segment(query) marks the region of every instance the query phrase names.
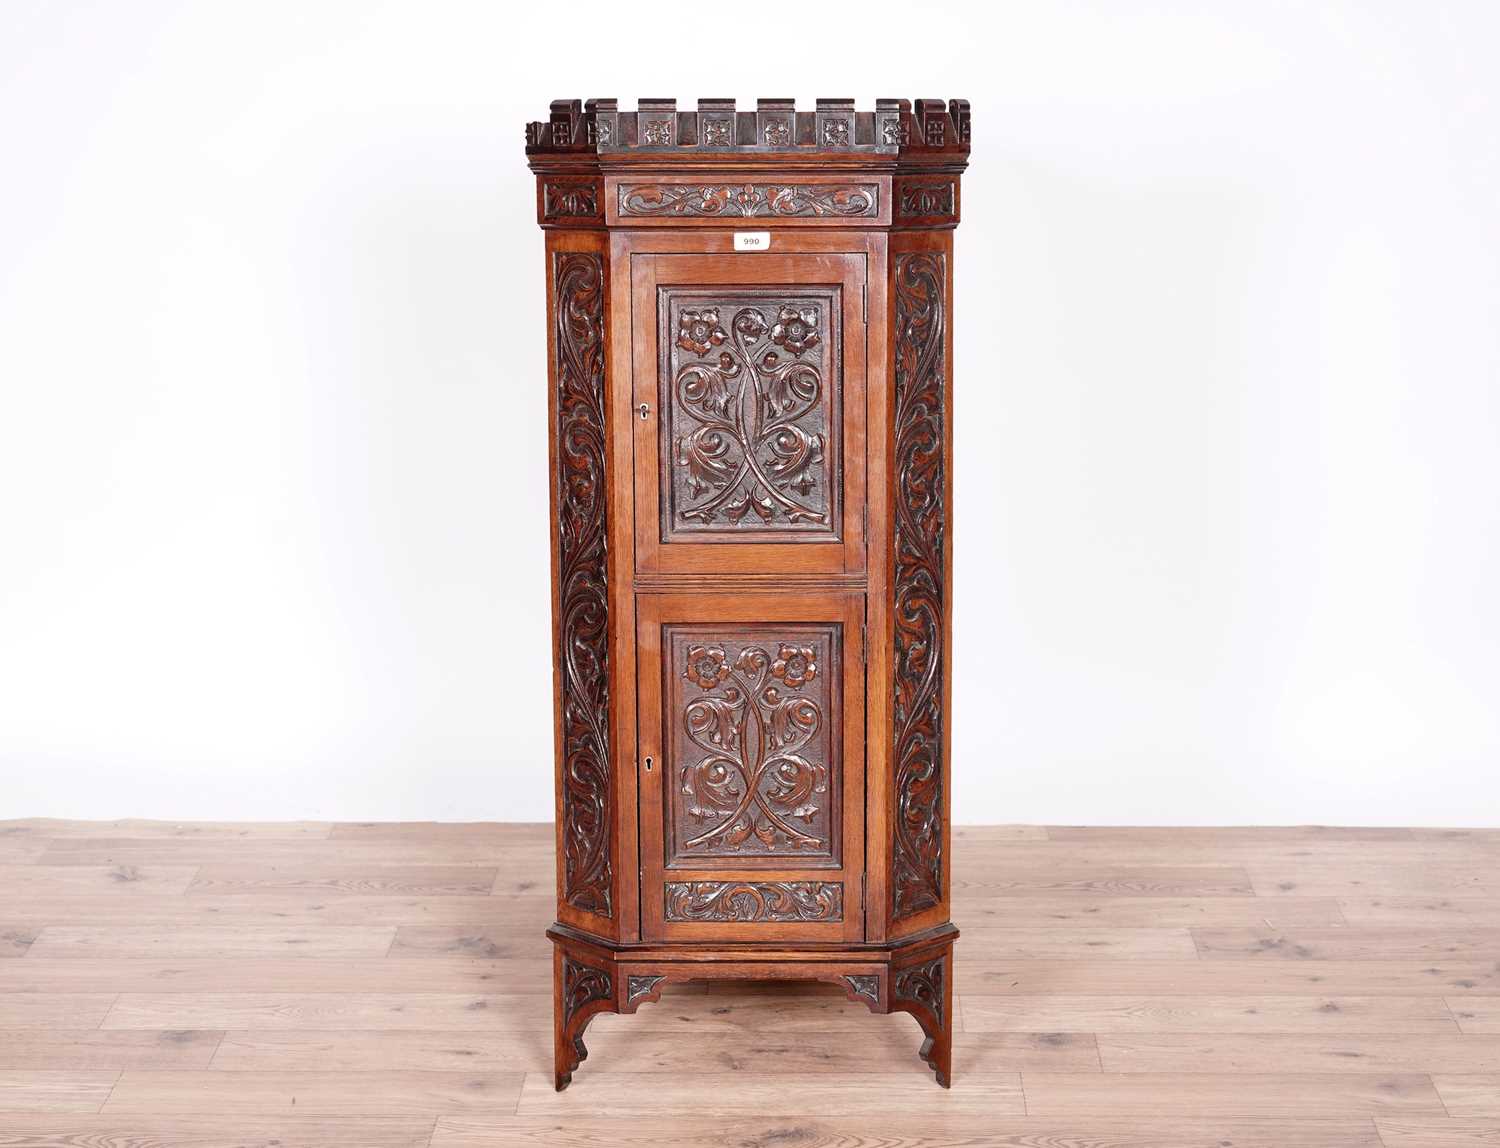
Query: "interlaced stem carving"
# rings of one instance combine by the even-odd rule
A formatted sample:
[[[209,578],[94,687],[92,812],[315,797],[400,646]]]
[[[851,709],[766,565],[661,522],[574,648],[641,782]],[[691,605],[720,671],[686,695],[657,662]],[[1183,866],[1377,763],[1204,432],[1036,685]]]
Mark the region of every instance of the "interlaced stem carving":
[[[825,397],[820,355],[812,352],[825,341],[821,303],[801,301],[772,308],[740,307],[726,329],[720,322],[720,308],[709,306],[677,312],[676,367],[672,380],[673,407],[674,521],[677,527],[727,529],[740,527],[823,528],[830,526],[832,505],[821,411]]]
[[[774,656],[764,647],[749,644],[731,661],[722,646],[689,646],[683,676],[704,691],[684,705],[683,720],[686,737],[704,756],[685,761],[679,776],[689,815],[708,826],[683,842],[686,850],[738,850],[758,842],[758,851],[828,849],[827,838],[803,827],[813,827],[828,789],[829,767],[807,754],[825,719],[818,703],[800,690],[821,672],[817,647],[782,643]]]

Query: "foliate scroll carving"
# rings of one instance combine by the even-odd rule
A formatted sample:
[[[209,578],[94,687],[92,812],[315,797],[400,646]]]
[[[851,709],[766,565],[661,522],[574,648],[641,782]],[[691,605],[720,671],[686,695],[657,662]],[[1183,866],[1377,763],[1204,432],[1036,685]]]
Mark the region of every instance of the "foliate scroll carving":
[[[767,642],[760,627],[667,626],[672,761],[679,763],[670,809],[670,863],[698,864],[696,858],[762,856],[833,857],[836,823],[833,797],[839,786],[830,729],[835,723],[837,625],[779,626]]]
[[[943,701],[946,501],[945,497],[945,257],[939,253],[898,254],[895,269],[895,455],[896,459],[893,700],[896,815],[893,836],[891,896],[893,919],[900,920],[941,903],[943,886]]]
[[[626,994],[627,1005],[652,994],[658,984],[666,979],[664,975],[631,975],[627,977]]]
[[[618,191],[618,210],[621,217],[761,217],[874,217],[879,215],[879,183],[825,184],[691,184],[651,183],[647,184],[620,184]]]
[[[662,436],[663,540],[704,531],[767,535],[795,532],[837,536],[840,484],[838,292],[828,288],[810,288],[803,292],[772,289],[705,295],[671,288],[663,290],[661,342],[665,425]]]
[[[608,971],[586,966],[565,955],[563,966],[564,979],[563,1004],[565,1025],[582,1009],[593,1001],[613,999],[612,977]]]
[[[609,707],[608,600],[606,543],[608,502],[605,478],[604,280],[602,257],[594,253],[553,253],[555,309],[556,443],[560,609],[558,632],[562,703],[562,836],[564,901],[574,908],[607,917],[613,916],[611,838],[612,806]]]
[[[880,999],[880,977],[876,975],[854,974],[846,974],[843,979],[847,982],[852,993],[878,1005]]]
[[[907,179],[900,182],[897,189],[897,215],[904,218],[919,217],[952,217],[956,215],[956,186],[952,178],[935,179]]]
[[[576,220],[602,220],[599,185],[598,181],[591,179],[575,179],[549,178],[543,182],[543,218],[545,222]]]
[[[930,1010],[939,1026],[943,1025],[945,984],[945,956],[939,956],[927,962],[896,971],[893,982],[893,1000],[900,1002],[913,1002]]]
[[[668,922],[838,922],[843,920],[843,887],[841,883],[815,882],[670,882],[665,885],[664,916]]]

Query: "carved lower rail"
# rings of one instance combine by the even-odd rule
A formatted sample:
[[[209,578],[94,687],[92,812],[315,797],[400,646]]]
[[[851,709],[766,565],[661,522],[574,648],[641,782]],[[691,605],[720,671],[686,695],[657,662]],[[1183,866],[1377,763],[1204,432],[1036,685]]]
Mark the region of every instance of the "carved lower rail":
[[[909,1012],[925,1034],[918,1055],[932,1068],[940,1085],[950,1086],[952,1039],[952,949],[958,933],[950,928],[906,944],[883,949],[857,947],[800,951],[788,949],[727,959],[721,951],[697,958],[674,946],[654,956],[649,946],[609,949],[556,929],[548,931],[555,946],[555,991],[557,998],[555,1038],[555,1088],[563,1091],[588,1053],[582,1037],[592,1018],[602,1012],[633,1014],[644,1004],[658,1001],[668,984],[707,980],[815,980],[838,985],[850,1001],[863,1004],[873,1013]]]

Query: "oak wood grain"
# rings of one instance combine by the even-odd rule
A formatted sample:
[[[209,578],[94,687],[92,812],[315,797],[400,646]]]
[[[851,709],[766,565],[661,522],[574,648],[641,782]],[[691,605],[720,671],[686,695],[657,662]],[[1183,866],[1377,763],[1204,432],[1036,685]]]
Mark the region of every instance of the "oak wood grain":
[[[0,1069],[90,1070],[136,1068],[206,1068],[224,1034],[219,1031],[191,1030],[165,1030],[136,1032],[57,1028],[53,1029],[0,1031]]]
[[[1103,1071],[1111,1073],[1150,1072],[1274,1073],[1278,1072],[1386,1074],[1500,1072],[1500,1037],[1434,1034],[1283,1034],[1183,1033],[1103,1033],[1096,1036]]]
[[[694,1115],[701,1111],[705,1096],[733,1096],[737,1106],[760,1115],[859,1116],[876,1104],[910,1114],[1016,1116],[1025,1114],[1019,1074],[965,1074],[963,1088],[950,1091],[933,1088],[927,1075],[909,1070],[903,1073],[850,1075],[836,1079],[776,1074],[734,1075],[699,1073],[681,1079],[629,1072],[596,1072],[589,1078],[596,1087],[557,1092],[549,1075],[528,1072],[516,1111],[520,1115],[552,1115],[561,1119],[574,1115],[656,1118],[675,1114]]]
[[[1440,997],[1301,996],[1235,995],[1199,996],[1056,995],[970,996],[963,997],[963,1026],[966,1031],[1088,1031],[1097,1033],[1159,1031],[1210,1032],[1333,1032],[1457,1033],[1459,1028]]]
[[[429,1115],[417,1117],[353,1117],[263,1116],[243,1113],[204,1116],[119,1113],[62,1117],[6,1113],[0,1123],[0,1148],[427,1148],[436,1118]]]
[[[1447,1003],[1462,1031],[1471,1034],[1500,1034],[1500,995],[1492,996],[1468,996],[1447,998]]]
[[[28,954],[29,959],[116,958],[160,957],[169,953],[183,959],[210,959],[248,957],[284,957],[319,958],[384,956],[395,939],[394,927],[372,927],[259,928],[247,926],[52,926],[41,929]]]
[[[1500,929],[1408,928],[1401,927],[1381,928],[1352,926],[1345,928],[1196,928],[1190,931],[1200,956],[1207,959],[1240,961],[1246,959],[1320,961],[1485,961],[1500,952]]]
[[[211,1115],[242,1113],[258,1116],[277,1113],[307,1115],[410,1115],[471,1110],[514,1111],[522,1077],[519,1073],[455,1072],[244,1072],[127,1070],[121,1074],[103,1109],[109,1113],[144,1112],[155,1114],[188,1113]]]
[[[226,1029],[366,1029],[520,1030],[550,1028],[550,1000],[541,994],[525,995],[421,993],[123,993],[103,1021],[103,1028],[170,1029],[197,1028]]]
[[[1285,1119],[1299,1117],[1318,1119],[1355,1115],[1388,1114],[1444,1115],[1443,1103],[1427,1075],[1340,1075],[1207,1073],[1133,1074],[1075,1074],[1027,1073],[1024,1078],[1027,1112],[1034,1117],[1052,1115],[1149,1118],[1172,1114],[1195,1117],[1220,1116],[1229,1119]]]
[[[4,992],[0,995],[0,1031],[7,1029],[84,1029],[97,1028],[117,998],[115,993],[32,993]]]
[[[314,895],[407,895],[423,897],[481,895],[491,892],[500,870],[496,867],[474,866],[365,864],[311,865],[243,865],[213,864],[201,866],[187,891],[195,895],[208,894],[219,896],[253,893],[302,892]]]
[[[1500,1118],[1420,1118],[1408,1117],[1390,1118],[1376,1118],[1375,1126],[1384,1148],[1493,1148],[1500,1143]]]
[[[1384,961],[1148,960],[970,960],[957,963],[956,976],[959,989],[966,994],[990,995],[1033,994],[1135,994],[1304,995],[1324,993],[1333,985],[1341,993],[1360,996],[1381,995],[1401,996],[1500,993],[1500,968],[1492,961]]]
[[[805,1148],[1223,1148],[1427,1148],[1500,1142],[1500,1118],[1490,1106],[1500,1070],[1500,899],[1412,892],[1412,873],[1460,872],[1495,852],[1491,835],[1431,832],[1232,831],[1218,841],[1212,832],[961,829],[954,835],[965,935],[958,945],[954,1099],[979,1082],[969,1101],[948,1107],[912,1055],[912,1018],[871,1016],[833,988],[712,981],[672,986],[633,1016],[600,1016],[590,1030],[589,1069],[560,1100],[551,1092],[550,959],[540,931],[552,920],[550,826],[322,826],[315,830],[49,824],[10,834],[40,875],[0,893],[0,1047],[15,1106],[77,1105],[86,1111],[22,1111],[0,1102],[0,1148],[406,1148],[510,1144],[686,1148],[723,1143],[723,1116],[694,1108],[689,1082],[702,1075],[724,1095],[762,1097],[794,1078],[814,1095],[734,1116],[737,1137]],[[158,870],[398,876],[414,869],[499,870],[491,890],[462,893],[288,888],[232,892],[106,880],[120,864]],[[1278,890],[1243,896],[1215,880],[1285,862],[1336,887],[1340,866],[1393,884],[1335,898]],[[1159,896],[1145,884],[1174,874],[1197,890]],[[118,1109],[97,1080],[131,1082]]]
[[[970,1148],[1338,1148],[1384,1148],[1369,1118],[1299,1122],[1174,1119],[1025,1118],[1000,1115],[908,1115],[897,1111],[880,1117],[770,1116],[747,1112],[734,1114],[732,1139],[726,1140],[723,1115],[678,1115],[617,1120],[581,1114],[560,1121],[554,1117],[523,1115],[500,1121],[489,1117],[445,1116],[438,1119],[431,1148],[699,1148],[731,1144],[738,1148]]]
[[[299,956],[188,958],[131,957],[127,958],[40,957],[0,964],[0,992],[211,992],[229,989],[239,992],[424,992],[455,993],[496,991],[549,993],[552,963],[542,958],[495,960],[452,958],[421,959],[346,957],[328,951],[326,960]]]
[[[0,1069],[0,1114],[8,1112],[97,1112],[109,1096],[119,1074],[115,1071]],[[0,1126],[5,1118],[0,1115]]]
[[[1431,1077],[1448,1113],[1455,1117],[1480,1117],[1488,1119],[1500,1119],[1500,1074],[1472,1074],[1454,1075],[1442,1074]]]
[[[67,866],[0,864],[0,886],[8,900],[13,897],[20,899],[42,898],[59,895],[99,893],[113,897],[152,897],[182,893],[187,889],[197,871],[196,865],[139,865],[127,864]]]

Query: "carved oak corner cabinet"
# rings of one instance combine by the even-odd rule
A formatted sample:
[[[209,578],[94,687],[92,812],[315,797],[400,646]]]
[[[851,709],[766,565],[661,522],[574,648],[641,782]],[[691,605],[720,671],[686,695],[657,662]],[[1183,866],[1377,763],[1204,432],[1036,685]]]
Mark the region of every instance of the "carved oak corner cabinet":
[[[798,112],[789,100],[760,100],[753,112],[717,99],[680,112],[671,100],[641,100],[634,113],[602,100],[553,102],[549,118],[526,129],[547,266],[557,765],[558,920],[554,927],[556,1087],[563,1088],[586,1053],[582,1031],[598,1012],[633,1012],[673,981],[727,978],[828,980],[875,1012],[908,1011],[926,1034],[920,1053],[946,1087],[950,1074],[954,928],[949,919],[952,257],[971,130],[966,100],[878,100],[872,113],[835,99]]]

